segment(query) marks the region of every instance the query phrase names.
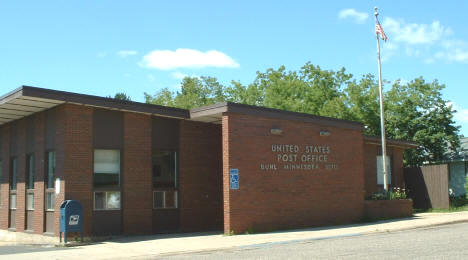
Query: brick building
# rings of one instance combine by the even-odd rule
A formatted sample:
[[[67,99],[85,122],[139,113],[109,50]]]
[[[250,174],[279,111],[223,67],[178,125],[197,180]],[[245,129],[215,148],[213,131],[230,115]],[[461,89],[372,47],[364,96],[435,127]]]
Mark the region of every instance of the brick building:
[[[364,198],[381,188],[382,176],[377,166],[382,161],[378,138],[362,136],[362,123],[232,103],[223,103],[191,110],[187,110],[24,86],[0,97],[0,229],[40,234],[59,235],[59,206],[64,199],[78,200],[82,204],[85,235],[92,236],[115,234],[143,234],[216,230],[240,233],[250,229],[257,231],[347,223],[362,219]],[[402,154],[405,149],[415,147],[415,143],[388,140],[390,182],[392,186],[403,186]]]

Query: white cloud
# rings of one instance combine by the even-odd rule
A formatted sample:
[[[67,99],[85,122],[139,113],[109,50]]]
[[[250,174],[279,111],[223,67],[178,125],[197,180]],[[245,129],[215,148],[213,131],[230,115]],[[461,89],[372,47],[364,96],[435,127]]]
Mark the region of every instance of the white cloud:
[[[391,42],[388,42],[382,45],[381,46],[382,51],[381,52],[381,56],[382,62],[384,62],[388,60],[393,56],[397,55],[397,54],[399,51],[399,45]]]
[[[402,20],[396,20],[387,16],[382,24],[383,28],[392,39],[397,42],[401,42],[406,43],[411,45],[418,44],[432,44],[452,34],[452,30],[450,28],[442,26],[439,21],[434,21],[430,24],[426,24],[406,23]]]
[[[181,79],[179,80],[183,79],[189,75],[179,72],[174,72],[170,74],[172,75],[171,76],[176,79]]]
[[[468,63],[468,43],[464,41],[460,40],[456,40],[450,39],[451,40],[446,40],[442,41],[441,46],[442,44],[442,49],[438,51],[433,55],[432,59],[436,60],[443,60],[447,62],[455,62]]]
[[[163,70],[170,70],[180,68],[203,68],[207,67],[230,68],[238,68],[239,64],[226,54],[216,50],[211,50],[204,52],[192,49],[184,49],[180,48],[174,51],[168,50],[155,50],[144,56],[141,65],[145,67]]]
[[[459,122],[460,123],[468,123],[468,109],[464,109],[460,107],[453,102],[449,102],[448,101],[447,106],[450,106],[451,105],[453,109],[454,109],[457,111],[454,116],[455,120]]]
[[[181,80],[185,78],[186,77],[199,78],[201,77],[195,74],[187,75],[189,74],[182,73],[178,71],[171,73],[171,77],[173,77],[175,79]]]
[[[447,50],[444,52],[440,52],[436,54],[436,58],[439,58],[444,59],[450,62],[460,62],[467,63],[468,61],[468,50],[458,49],[450,49],[452,50]]]
[[[137,51],[131,50],[122,50],[117,52],[117,56],[121,57],[122,58],[129,57],[127,56],[132,56],[137,54]]]
[[[453,38],[454,33],[450,27],[442,25],[437,19],[431,23],[426,24],[408,23],[401,19],[395,19],[387,16],[382,25],[389,39],[382,47],[382,61],[386,61],[391,57],[400,54],[414,58],[420,58],[425,64],[434,64],[438,61],[453,62],[468,63],[468,43],[464,41]]]
[[[352,9],[344,9],[339,12],[338,17],[341,19],[346,19],[348,18],[353,20],[354,22],[362,24],[363,23],[368,19],[368,13],[363,12],[359,12],[354,9],[350,8]]]

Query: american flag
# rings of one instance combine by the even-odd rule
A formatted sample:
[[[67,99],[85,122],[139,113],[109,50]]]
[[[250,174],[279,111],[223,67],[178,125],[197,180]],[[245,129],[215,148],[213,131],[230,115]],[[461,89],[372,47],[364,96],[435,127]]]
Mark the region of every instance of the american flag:
[[[386,42],[388,38],[387,37],[381,25],[380,24],[380,23],[377,19],[376,29],[376,33],[381,35],[382,40],[384,40]]]

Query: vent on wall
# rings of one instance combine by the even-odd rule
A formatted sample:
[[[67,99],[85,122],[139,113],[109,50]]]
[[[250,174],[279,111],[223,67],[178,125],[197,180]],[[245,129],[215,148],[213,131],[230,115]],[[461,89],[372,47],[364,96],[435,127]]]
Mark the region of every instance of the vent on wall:
[[[284,132],[279,128],[273,127],[275,128],[271,128],[270,131],[270,133],[273,135],[280,135]]]
[[[327,130],[321,130],[320,132],[320,136],[330,136],[330,132]]]

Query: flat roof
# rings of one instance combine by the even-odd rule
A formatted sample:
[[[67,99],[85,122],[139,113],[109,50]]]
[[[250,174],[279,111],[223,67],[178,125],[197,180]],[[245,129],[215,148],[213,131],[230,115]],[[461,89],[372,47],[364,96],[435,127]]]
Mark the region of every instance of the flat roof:
[[[406,148],[416,148],[420,145],[418,143],[411,141],[402,140],[390,139],[387,138],[386,141],[387,146],[394,146]],[[381,145],[381,137],[379,136],[364,136],[364,143],[366,144]]]
[[[191,120],[213,123],[221,123],[222,114],[227,112],[243,114],[289,120],[294,120],[319,124],[324,125],[350,129],[363,130],[363,125],[361,122],[346,120],[309,114],[282,110],[235,103],[229,102],[223,102],[212,105],[202,107],[190,110],[190,116]]]
[[[0,97],[0,125],[31,115],[38,112],[52,108],[61,104],[68,103],[119,110],[135,112],[182,119],[188,119],[190,115],[188,110],[144,103],[120,100],[116,99],[75,93],[27,86],[22,86]]]
[[[256,106],[241,104],[230,102],[223,102],[190,110],[143,103],[69,92],[26,86],[22,86],[0,97],[0,125],[49,109],[62,104],[68,103],[117,110],[149,114],[158,116],[182,119],[186,119],[208,123],[221,124],[222,118],[222,114],[228,112],[280,119],[285,120],[293,120],[314,123],[321,125],[352,129],[359,130],[363,130],[363,124],[359,122],[315,115]],[[418,146],[415,142],[387,139],[388,145],[392,145],[409,148],[414,148]],[[380,137],[364,136],[364,143],[380,145]]]

